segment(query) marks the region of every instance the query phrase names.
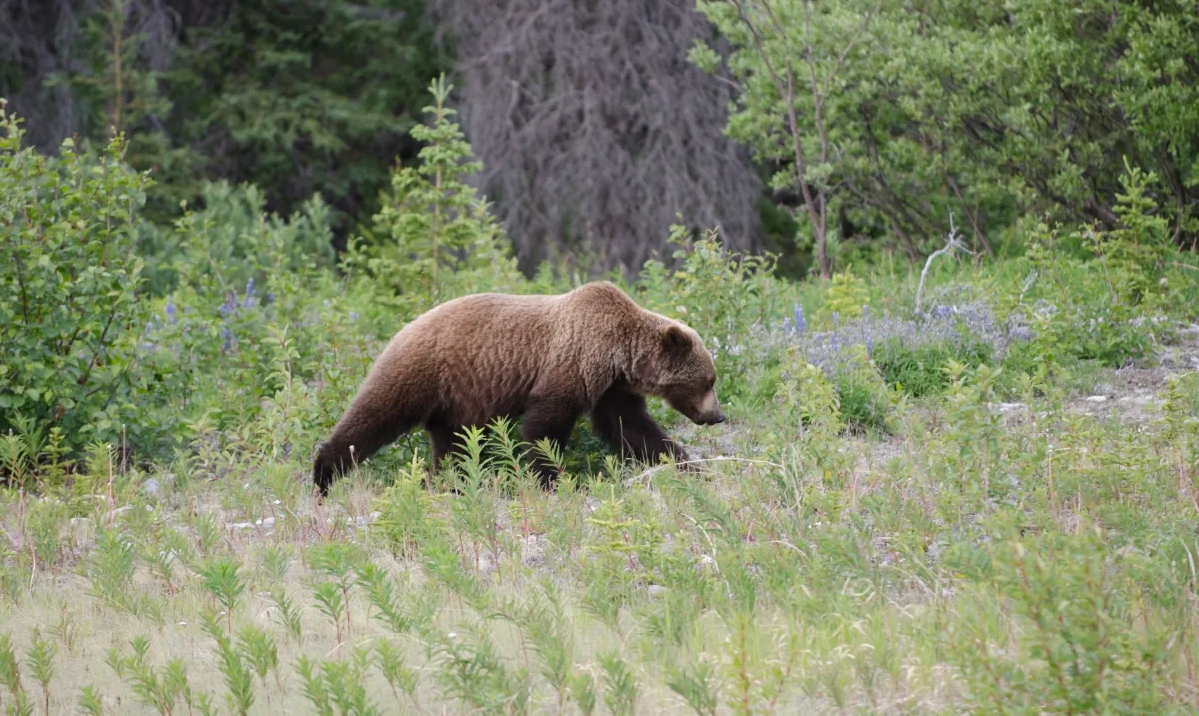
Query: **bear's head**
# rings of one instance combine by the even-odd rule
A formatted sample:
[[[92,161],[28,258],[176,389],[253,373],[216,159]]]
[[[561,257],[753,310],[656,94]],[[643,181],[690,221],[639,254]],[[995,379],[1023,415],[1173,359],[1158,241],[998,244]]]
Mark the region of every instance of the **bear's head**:
[[[634,380],[642,392],[664,398],[669,405],[698,425],[709,425],[723,422],[725,418],[715,391],[716,373],[712,357],[695,331],[680,322],[671,321],[654,327],[648,349],[636,364]]]

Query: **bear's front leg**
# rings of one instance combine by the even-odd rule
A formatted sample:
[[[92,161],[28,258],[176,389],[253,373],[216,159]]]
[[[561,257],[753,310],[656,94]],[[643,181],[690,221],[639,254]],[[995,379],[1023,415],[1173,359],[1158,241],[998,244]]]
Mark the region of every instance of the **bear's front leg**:
[[[629,454],[641,461],[656,465],[663,456],[670,456],[678,463],[685,463],[689,457],[680,444],[670,438],[648,413],[645,399],[618,387],[613,387],[607,391],[593,409],[591,416],[594,430],[617,454]]]
[[[581,411],[573,402],[554,399],[531,399],[530,404],[525,413],[522,431],[522,440],[535,448],[535,455],[533,468],[539,478],[542,487],[547,490],[552,489],[558,476],[558,468],[536,450],[536,443],[543,439],[549,439],[559,451],[564,448],[573,430],[574,425]]]

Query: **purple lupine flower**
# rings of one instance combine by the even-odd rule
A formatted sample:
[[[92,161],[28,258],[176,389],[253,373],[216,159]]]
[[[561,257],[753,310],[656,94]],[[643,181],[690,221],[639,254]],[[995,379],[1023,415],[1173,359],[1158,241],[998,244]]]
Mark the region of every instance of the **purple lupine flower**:
[[[835,311],[831,315],[832,325],[835,331],[839,324],[839,313]]]
[[[241,310],[248,310],[254,305],[255,296],[254,281],[252,276],[248,281],[241,305]]]
[[[173,324],[177,322],[177,309],[173,301],[173,296],[169,296],[164,307],[164,313],[169,323]]]
[[[358,313],[354,311],[349,312],[349,317],[351,321],[352,322],[357,321],[359,317]]]
[[[219,309],[222,316],[227,316],[233,313],[237,307],[237,301],[236,294],[230,290],[226,295],[226,299]]]
[[[983,303],[970,303],[961,305],[930,309],[929,313],[913,320],[869,313],[863,306],[863,316],[840,322],[838,315],[836,328],[799,335],[793,323],[785,321],[784,325],[789,331],[763,337],[768,343],[779,339],[798,348],[804,359],[821,370],[831,378],[849,365],[847,351],[863,344],[872,358],[876,340],[884,343],[894,341],[911,348],[943,342],[961,347],[962,343],[978,343],[990,346],[999,360],[1013,340],[1028,340],[1033,334],[1016,316],[1010,317],[1005,324],[998,324],[989,308]]]
[[[221,330],[222,342],[222,351],[227,351],[232,347],[233,335],[231,330],[226,326],[222,326]]]
[[[791,333],[791,329],[790,318],[784,317],[782,324],[782,332],[786,335]]]
[[[801,333],[806,330],[807,325],[804,315],[803,306],[800,304],[795,304],[793,309],[794,323],[794,328],[796,332]]]

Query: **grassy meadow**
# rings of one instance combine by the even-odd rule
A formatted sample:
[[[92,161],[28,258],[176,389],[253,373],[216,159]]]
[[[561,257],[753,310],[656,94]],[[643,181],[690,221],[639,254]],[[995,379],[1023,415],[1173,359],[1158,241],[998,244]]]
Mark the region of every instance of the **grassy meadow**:
[[[1144,195],[1145,175],[1125,176],[1124,229],[1030,226],[1007,250],[986,256],[949,252],[925,267],[882,255],[858,268],[845,262],[831,281],[778,279],[769,260],[728,256],[713,236],[674,232],[679,254],[617,279],[641,304],[690,323],[714,350],[728,422],[699,429],[655,401],[653,411],[701,461],[698,473],[629,462],[603,452],[584,424],[557,460],[565,472],[556,492],[540,491],[511,424],[470,432],[465,458],[432,476],[424,436],[415,433],[364,464],[318,504],[311,493],[311,459],[387,338],[428,306],[472,291],[559,292],[578,284],[585,271],[549,263],[531,280],[519,274],[483,204],[467,189],[407,168],[397,173],[395,202],[376,219],[382,242],[331,258],[326,211],[317,199],[289,218],[267,214],[254,187],[207,186],[205,202],[167,229],[139,221],[145,179],[109,156],[45,158],[19,148],[11,121],[0,167],[0,203],[19,280],[6,281],[0,488],[0,710],[7,714],[338,714],[1193,713],[1199,704],[1199,268],[1171,246]],[[458,212],[451,226],[429,222],[441,201]],[[445,148],[456,127],[439,121],[430,146]]]

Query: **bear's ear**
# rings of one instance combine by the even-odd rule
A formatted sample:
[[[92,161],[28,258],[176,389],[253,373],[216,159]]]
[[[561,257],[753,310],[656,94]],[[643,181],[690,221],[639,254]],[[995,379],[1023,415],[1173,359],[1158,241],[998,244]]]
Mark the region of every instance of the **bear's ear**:
[[[660,330],[660,342],[666,352],[671,353],[678,353],[690,349],[692,344],[690,336],[681,328],[673,323]]]

